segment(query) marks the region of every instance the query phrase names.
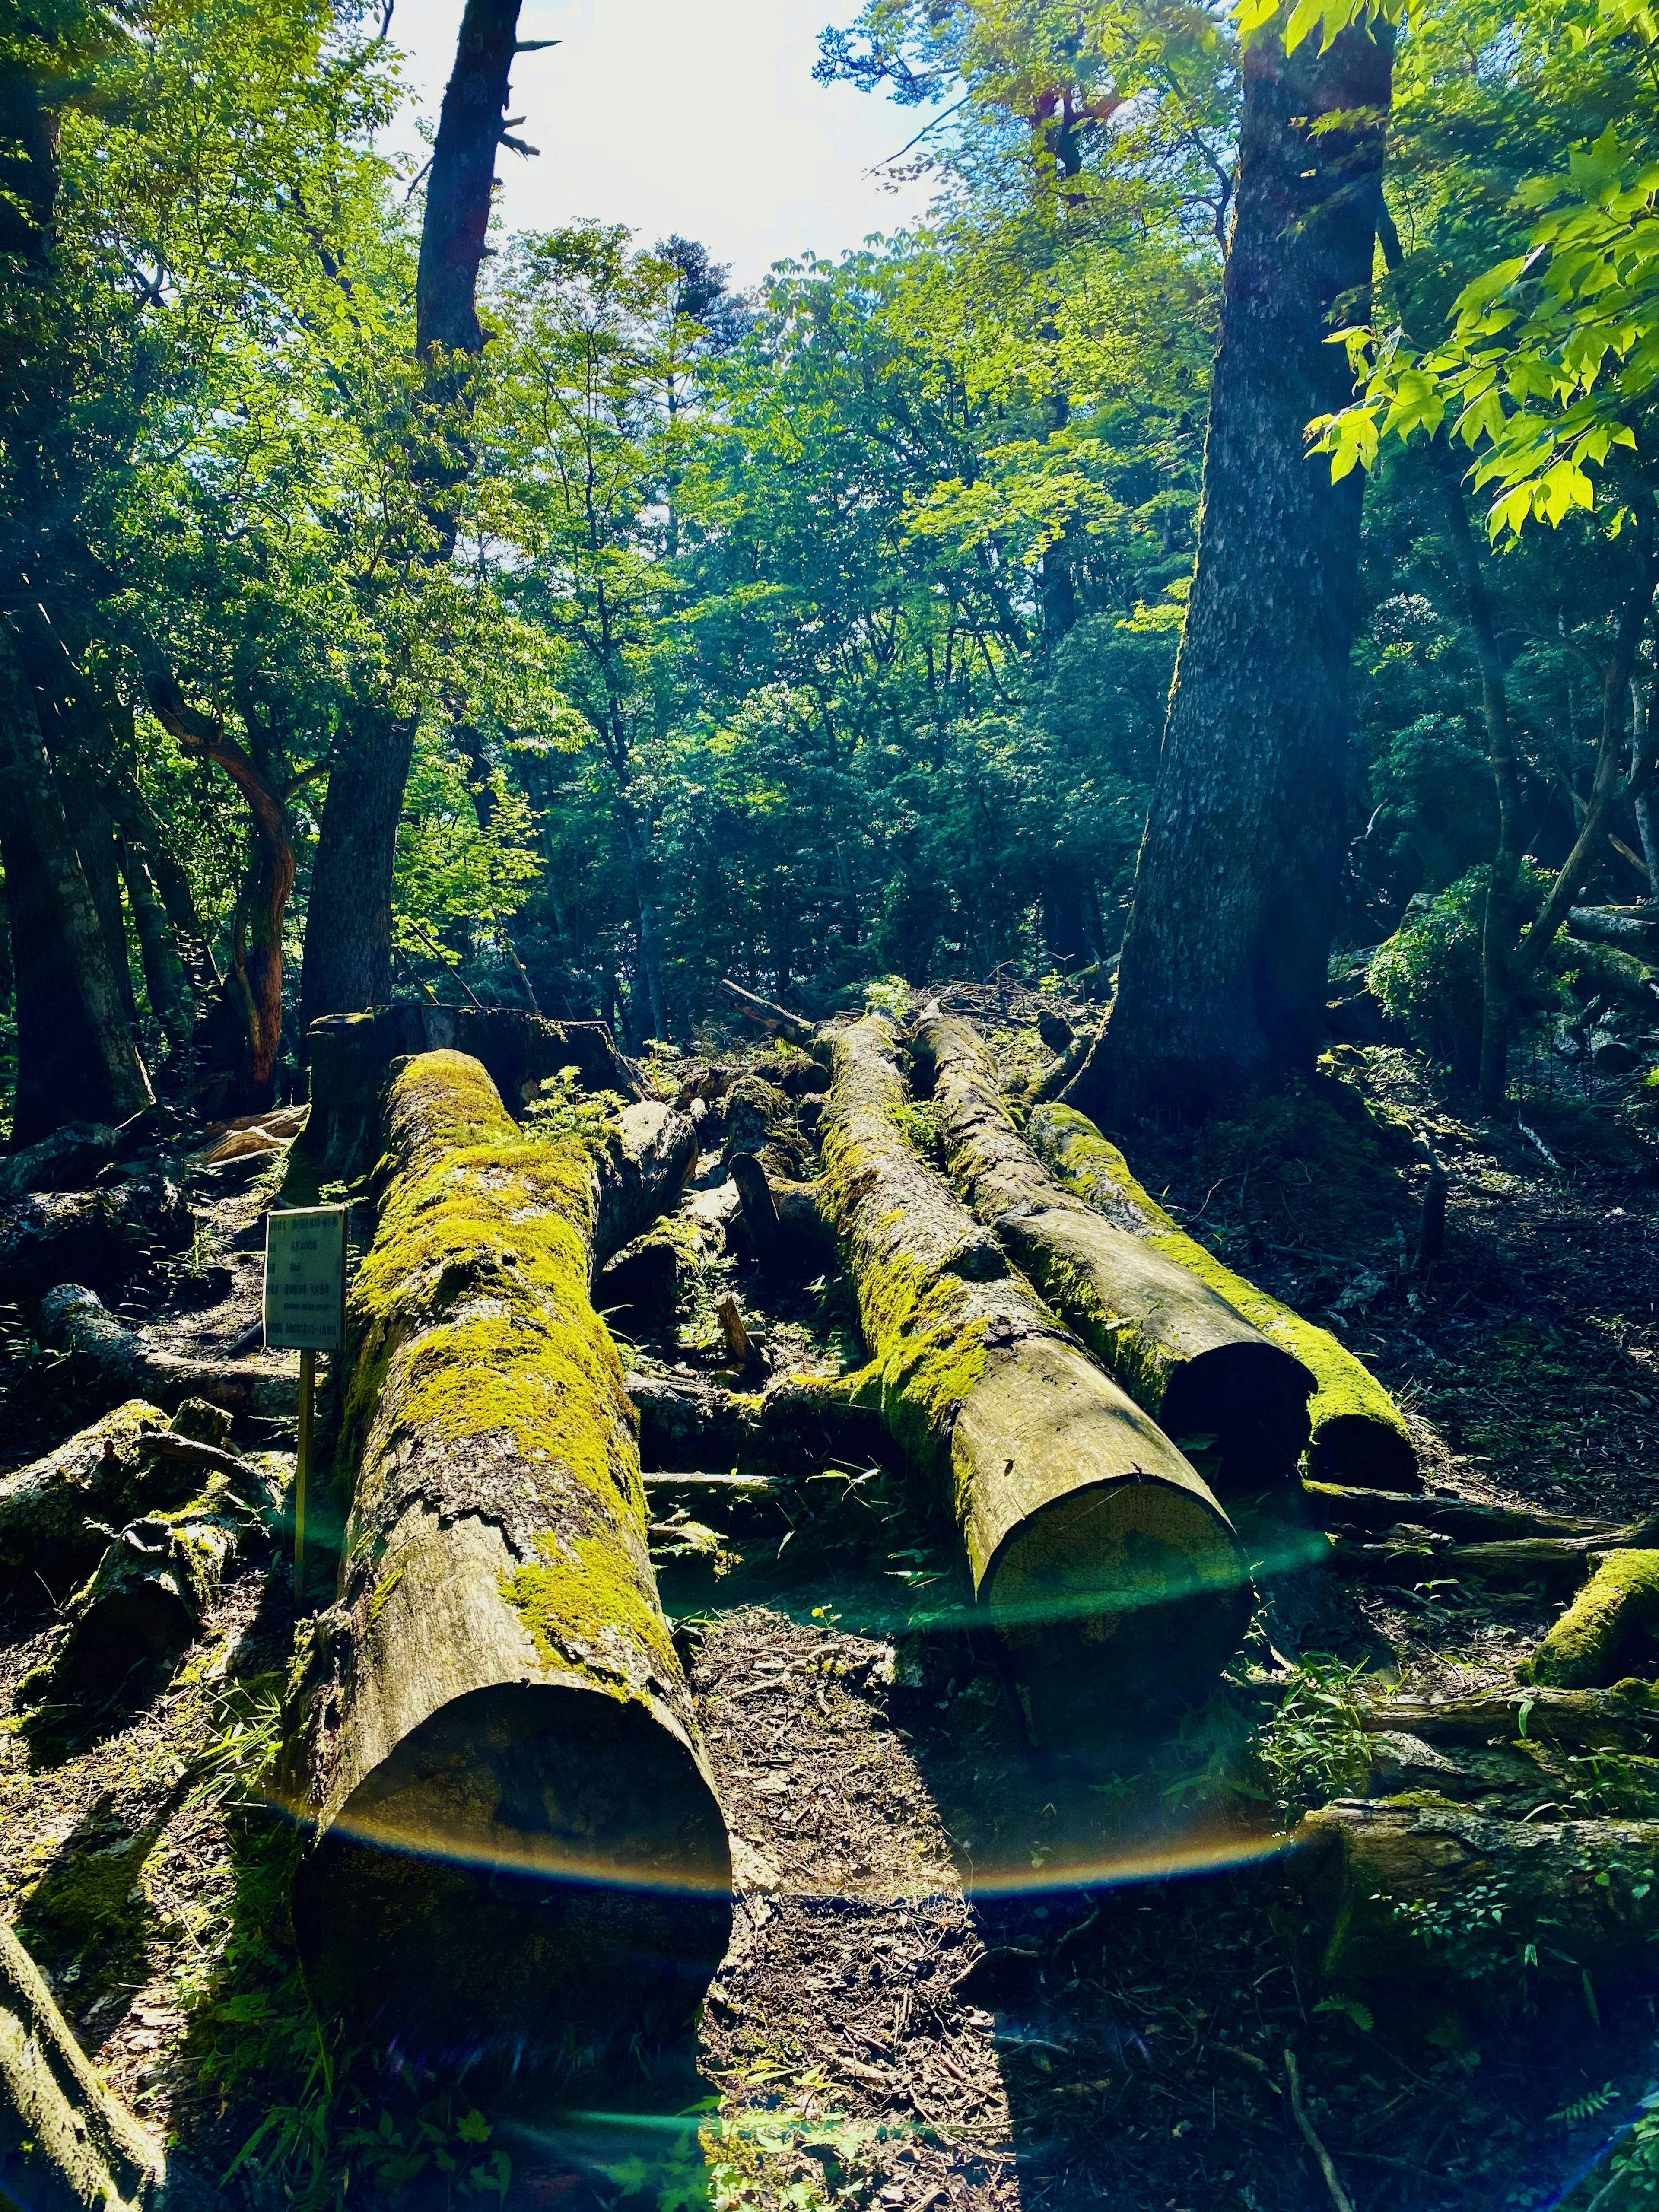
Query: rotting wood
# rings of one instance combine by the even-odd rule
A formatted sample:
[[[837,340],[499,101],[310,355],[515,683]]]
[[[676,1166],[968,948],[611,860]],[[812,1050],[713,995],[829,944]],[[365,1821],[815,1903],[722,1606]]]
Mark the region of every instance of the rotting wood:
[[[151,2212],[165,2204],[180,2207],[201,2192],[179,2188],[164,2152],[104,2085],[76,2041],[37,1968],[11,1928],[0,1923],[0,2195],[8,2204],[34,2212]]]
[[[1381,1532],[1407,1523],[1469,1543],[1518,1537],[1598,1538],[1606,1542],[1618,1541],[1623,1533],[1620,1523],[1432,1494],[1409,1499],[1396,1492],[1308,1481],[1302,1487],[1312,1513],[1324,1527]]]
[[[1656,1632],[1659,1632],[1659,1551],[1642,1547],[1589,1553],[1590,1577],[1520,1671],[1522,1680],[1566,1690],[1606,1686],[1630,1672],[1634,1659],[1651,1655]]]
[[[1463,1745],[1492,1745],[1529,1739],[1589,1749],[1632,1747],[1644,1751],[1659,1743],[1659,1686],[1633,1678],[1606,1690],[1570,1691],[1550,1688],[1488,1689],[1441,1701],[1395,1698],[1362,1709],[1361,1724],[1367,1731],[1398,1733]]]
[[[137,1393],[172,1409],[191,1396],[203,1398],[238,1417],[292,1419],[298,1406],[295,1375],[269,1365],[258,1369],[246,1361],[219,1363],[156,1350],[141,1333],[108,1312],[94,1292],[82,1285],[67,1282],[49,1291],[42,1300],[38,1327],[42,1343],[71,1359],[71,1376],[88,1396],[116,1399]]]
[[[1228,1518],[1188,1462],[1128,1396],[1085,1356],[908,1139],[902,1122],[907,1103],[892,1024],[872,1015],[829,1035],[835,1071],[824,1130],[823,1189],[854,1279],[871,1361],[864,1389],[902,1449],[922,1468],[948,1479],[975,1592],[1017,1657],[1032,1696],[1054,1715],[1098,1720],[1102,1701],[1135,1695],[1157,1701],[1218,1672],[1244,1631],[1252,1597],[1241,1549]]]
[[[774,1377],[757,1393],[741,1393],[687,1377],[653,1376],[635,1370],[625,1376],[626,1389],[639,1422],[641,1459],[648,1472],[693,1471],[720,1464],[786,1473],[819,1468],[833,1461],[866,1465],[882,1459],[888,1432],[878,1409],[866,1401],[868,1379],[861,1370],[844,1377],[784,1375]]]
[[[1573,1589],[1589,1575],[1593,1560],[1607,1547],[1602,1537],[1524,1537],[1466,1544],[1436,1540],[1430,1532],[1405,1528],[1397,1540],[1367,1543],[1339,1537],[1330,1546],[1328,1562],[1334,1572],[1407,1588],[1426,1580],[1473,1578],[1504,1583],[1540,1582],[1552,1589]]]
[[[128,1524],[110,1541],[89,1581],[69,1600],[48,1655],[24,1680],[32,1693],[54,1698],[102,1698],[114,1692],[136,1668],[154,1672],[170,1668],[196,1640],[245,1536],[258,1522],[258,1499],[240,1498],[220,1472],[198,1497],[174,1510],[152,1513]]]
[[[729,1164],[729,1174],[738,1192],[742,1220],[756,1259],[763,1273],[788,1277],[811,1276],[836,1262],[835,1236],[823,1212],[819,1185],[769,1176],[757,1156],[745,1152],[735,1153]]]
[[[92,1524],[121,1522],[142,1509],[146,1477],[142,1443],[165,1427],[167,1415],[158,1406],[136,1395],[69,1438],[65,1443],[0,1480],[0,1591],[9,1597],[33,1591],[58,1603],[93,1568],[109,1538]]]
[[[194,1217],[178,1185],[163,1173],[123,1182],[113,1188],[24,1194],[0,1208],[0,1297],[9,1302],[33,1301],[60,1282],[80,1280],[111,1295],[156,1255],[186,1249],[194,1232]]]
[[[1077,1192],[1100,1212],[1198,1274],[1265,1334],[1281,1345],[1314,1374],[1318,1387],[1309,1408],[1312,1433],[1307,1464],[1313,1478],[1409,1492],[1422,1485],[1417,1455],[1403,1417],[1389,1395],[1346,1346],[1219,1262],[1180,1228],[1136,1181],[1121,1152],[1085,1116],[1070,1107],[1042,1103],[1031,1111],[1026,1133],[1032,1149],[1061,1182]]]
[[[0,1200],[9,1200],[27,1193],[85,1188],[116,1155],[121,1133],[112,1127],[79,1121],[68,1122],[33,1146],[0,1159]]]
[[[1266,1336],[1209,1284],[1058,1183],[1023,1139],[1000,1102],[994,1059],[979,1036],[963,1022],[935,1014],[924,1019],[910,1042],[913,1060],[932,1085],[933,1115],[946,1147],[951,1175],[975,1213],[1113,1376],[1178,1444],[1201,1438],[1218,1448],[1218,1483],[1227,1490],[1255,1490],[1295,1474],[1310,1435],[1307,1405],[1316,1379],[1294,1355]]]
[[[557,2070],[573,2053],[684,2027],[725,1948],[731,1924],[729,1848],[647,1555],[646,1505],[621,1366],[589,1297],[592,1269],[647,1204],[672,1198],[696,1145],[690,1124],[666,1107],[637,1108],[605,1144],[521,1133],[477,1060],[437,1051],[404,1064],[388,1093],[386,1147],[392,1170],[375,1242],[356,1278],[348,1310],[353,1361],[337,1464],[356,1474],[336,1603],[319,1621],[289,1764],[296,1809],[315,1829],[295,1897],[301,1951],[321,2002],[412,2057]]]
[[[1461,1996],[1478,2002],[1483,1989],[1501,2002],[1511,1997],[1523,1971],[1575,1984],[1588,1973],[1599,1987],[1627,1984],[1650,1973],[1650,1945],[1659,1936],[1659,1821],[1515,1821],[1443,1803],[1393,1805],[1342,1800],[1309,1814],[1297,1832],[1308,1857],[1307,1896],[1322,1938],[1322,1972],[1350,1985],[1379,1979],[1413,1985],[1436,1972],[1456,1980]],[[1499,1909],[1495,1917],[1470,1896],[1476,1886]]]
[[[1566,923],[1568,935],[1582,940],[1610,945],[1650,966],[1659,966],[1659,917],[1650,907],[1627,908],[1578,906],[1569,908]]]

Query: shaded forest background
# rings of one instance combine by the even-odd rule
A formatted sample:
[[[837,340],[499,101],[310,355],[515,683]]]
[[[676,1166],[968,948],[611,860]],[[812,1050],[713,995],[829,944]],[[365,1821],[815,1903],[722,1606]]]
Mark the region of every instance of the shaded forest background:
[[[638,240],[597,218],[495,242],[480,292],[487,344],[462,396],[435,394],[413,364],[422,179],[374,149],[400,100],[395,24],[310,0],[99,8],[53,0],[0,40],[10,123],[0,376],[0,572],[7,718],[45,740],[138,1048],[159,1088],[232,1112],[295,1091],[304,1021],[346,1008],[337,891],[314,896],[330,793],[406,766],[385,971],[369,991],[613,1019],[630,1045],[690,1036],[722,973],[816,1013],[881,975],[1063,974],[1103,999],[1122,932],[1189,582],[1241,86],[1236,27],[1223,9],[1164,4],[1073,12],[1036,0],[874,1],[855,27],[824,33],[820,70],[898,101],[939,195],[927,228],[733,290],[712,240]],[[1547,872],[1567,854],[1591,795],[1613,633],[1631,587],[1630,484],[1650,507],[1653,459],[1645,432],[1532,530],[1486,530],[1486,499],[1437,441],[1382,446],[1368,484],[1340,942],[1369,951],[1395,937],[1376,985],[1418,1042],[1471,1076],[1478,1045],[1480,900],[1498,829],[1474,568],[1508,697],[1525,850]],[[1433,343],[1464,288],[1528,240],[1527,180],[1595,157],[1638,177],[1653,158],[1653,52],[1636,19],[1612,38],[1577,0],[1461,3],[1414,18],[1399,48],[1377,286],[1348,318]],[[1625,806],[1588,893],[1614,902],[1647,896],[1659,860],[1643,805]],[[0,1088],[12,1089],[18,1009],[10,963],[0,975]],[[9,945],[29,929],[27,866],[8,848]],[[1542,973],[1522,1012],[1547,1026],[1558,983]],[[1646,670],[1638,659],[1632,743],[1644,742]]]

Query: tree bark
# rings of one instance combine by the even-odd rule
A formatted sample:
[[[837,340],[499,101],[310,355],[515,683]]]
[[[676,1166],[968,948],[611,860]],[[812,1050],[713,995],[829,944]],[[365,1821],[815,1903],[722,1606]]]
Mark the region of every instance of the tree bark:
[[[182,2194],[169,2189],[167,2155],[108,2089],[82,2051],[33,1963],[9,1925],[0,1924],[0,2191],[8,2203],[36,2212],[149,2212]]]
[[[13,1143],[28,1145],[72,1117],[121,1123],[153,1102],[153,1093],[126,1018],[107,944],[67,823],[59,789],[32,703],[26,696],[7,646],[0,641],[0,852],[6,872],[17,984],[18,1072],[13,1121]]]
[[[183,749],[220,767],[247,804],[253,831],[253,859],[236,908],[232,971],[224,988],[239,1018],[243,1043],[228,1095],[216,1103],[234,1112],[256,1110],[272,1103],[275,1070],[281,1045],[284,919],[296,872],[285,803],[245,748],[228,734],[221,721],[189,707],[170,672],[157,669],[146,679],[150,704],[157,718]]]
[[[147,1179],[129,1181],[115,1189],[26,1194],[0,1207],[0,1297],[12,1304],[36,1299],[55,1285],[74,1279],[86,1281],[112,1295],[160,1253],[178,1253],[190,1247],[196,1219],[176,1183],[160,1173]]]
[[[1246,46],[1236,220],[1226,267],[1206,448],[1198,559],[1110,1022],[1066,1097],[1097,1119],[1158,1109],[1195,1114],[1312,1065],[1322,1036],[1328,960],[1345,841],[1348,661],[1358,616],[1357,580],[1362,489],[1358,472],[1333,485],[1327,464],[1305,453],[1304,425],[1343,404],[1352,383],[1341,349],[1327,344],[1334,304],[1369,282],[1391,82],[1389,34],[1348,29],[1322,55],[1314,37],[1287,58],[1275,33]]]
[[[476,311],[476,281],[485,252],[497,146],[503,142],[511,64],[515,51],[520,0],[466,0],[453,71],[442,102],[428,185],[417,269],[416,355],[424,362],[433,349],[475,356],[483,351],[483,336]]]
[[[420,2063],[467,2055],[532,2071],[556,2073],[572,2049],[623,2043],[650,2023],[683,2030],[725,1949],[731,1927],[729,1849],[648,1559],[644,1495],[620,1364],[588,1296],[595,1265],[679,1185],[696,1147],[690,1124],[663,1105],[631,1108],[616,1139],[596,1154],[577,1138],[526,1139],[477,1060],[440,1051],[406,1062],[388,1096],[387,1152],[395,1166],[376,1239],[350,1293],[352,1361],[337,1466],[359,1470],[344,1532],[337,1601],[322,1619],[293,1759],[296,1805],[316,1837],[295,1895],[301,1949],[319,2000]]]
[[[0,1589],[9,1599],[47,1596],[55,1605],[92,1570],[109,1538],[93,1524],[127,1521],[145,1506],[149,1463],[140,1449],[143,1438],[165,1428],[167,1415],[156,1405],[133,1396],[48,1454],[0,1480]]]
[[[216,1362],[188,1358],[154,1348],[142,1334],[111,1315],[93,1291],[75,1283],[61,1283],[43,1297],[37,1327],[42,1345],[70,1356],[71,1382],[88,1398],[116,1401],[135,1392],[175,1411],[187,1398],[198,1397],[240,1418],[292,1419],[297,1406],[297,1382],[283,1354],[265,1354],[263,1366],[249,1360]]]
[[[1528,1972],[1576,1984],[1588,1973],[1597,1984],[1628,1984],[1643,1977],[1659,1924],[1659,1886],[1651,1880],[1659,1856],[1659,1823],[1627,1821],[1520,1822],[1439,1804],[1410,1808],[1342,1801],[1309,1814],[1297,1837],[1310,1856],[1310,1899],[1324,1936],[1323,1971],[1350,1984],[1380,1978],[1418,1987],[1429,1977],[1455,1980],[1461,1998],[1512,2001]]]
[[[1057,1183],[1021,1139],[1000,1103],[994,1060],[979,1037],[963,1023],[937,1017],[925,1022],[912,1042],[912,1056],[932,1081],[933,1114],[947,1148],[951,1175],[974,1211],[1104,1368],[1183,1449],[1218,1449],[1218,1484],[1226,1492],[1255,1491],[1295,1476],[1310,1435],[1307,1406],[1316,1380],[1293,1354],[1266,1337],[1211,1285]]]
[[[923,1469],[948,1480],[976,1595],[1009,1646],[1045,1725],[1058,1733],[1093,1723],[1120,1700],[1161,1701],[1209,1681],[1234,1650],[1248,1620],[1252,1596],[1242,1553],[1226,1516],[1182,1453],[1067,1336],[944,1182],[917,1155],[900,1125],[905,1098],[890,1023],[875,1015],[828,1035],[835,1067],[823,1141],[825,1201],[853,1276],[871,1363],[866,1389],[900,1445]]]
[[[1297,1359],[1314,1376],[1318,1386],[1309,1408],[1311,1428],[1308,1471],[1316,1479],[1408,1492],[1422,1487],[1415,1449],[1400,1409],[1359,1360],[1330,1333],[1310,1322],[1225,1267],[1183,1231],[1135,1180],[1121,1152],[1081,1115],[1061,1104],[1034,1108],[1026,1127],[1031,1148],[1060,1182],[1121,1226],[1197,1274],[1251,1323]]]
[[[167,1087],[178,1084],[187,1090],[193,1073],[191,1054],[195,1013],[192,994],[177,939],[143,851],[132,840],[123,836],[118,845],[119,863],[133,915],[150,1010],[167,1042]]]

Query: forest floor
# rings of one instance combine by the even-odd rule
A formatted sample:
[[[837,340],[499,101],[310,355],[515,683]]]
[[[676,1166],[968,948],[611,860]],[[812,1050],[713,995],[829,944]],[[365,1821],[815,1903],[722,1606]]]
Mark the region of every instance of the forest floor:
[[[1121,1714],[1085,1749],[1036,1742],[993,1650],[971,1623],[950,1537],[890,1468],[801,1468],[782,1526],[734,1526],[712,1553],[670,1517],[659,1562],[735,1848],[739,1911],[691,2053],[665,2058],[611,2112],[473,2108],[467,2085],[386,2075],[319,2033],[303,2001],[284,1898],[295,1839],[246,1786],[273,1743],[295,1622],[283,1557],[257,1557],[221,1597],[202,1641],[153,1703],[93,1717],[29,1713],[15,1694],[49,1632],[40,1613],[0,1625],[0,1895],[89,2051],[142,2114],[248,2203],[453,2205],[456,2197],[588,2212],[714,2204],[996,2212],[1113,2203],[1152,2212],[1311,2212],[1334,2201],[1293,2112],[1285,2054],[1294,2051],[1310,2119],[1357,2212],[1522,2212],[1560,2202],[1659,2075],[1653,1998],[1504,1977],[1389,2009],[1322,1993],[1297,1864],[1279,1845],[1297,1808],[1340,1792],[1358,1700],[1393,1689],[1434,1696],[1509,1680],[1556,1608],[1543,1595],[1432,1579],[1408,1590],[1292,1577],[1209,1703],[1148,1741]],[[1352,1345],[1408,1410],[1431,1486],[1468,1497],[1624,1518],[1652,1507],[1659,1427],[1659,1129],[1635,1083],[1592,1085],[1556,1065],[1502,1124],[1483,1121],[1405,1051],[1342,1048],[1319,1084],[1201,1134],[1144,1131],[1130,1150],[1139,1178],[1196,1237]],[[131,1286],[127,1310],[173,1349],[225,1350],[257,1314],[261,1226],[281,1163],[202,1168],[189,1173],[197,1245]],[[632,1364],[708,1378],[720,1372],[713,1300],[730,1288],[776,1365],[832,1368],[854,1356],[851,1306],[836,1279],[780,1298],[732,1256],[699,1273],[669,1328],[623,1345]],[[86,1417],[15,1332],[3,1433],[17,1464]],[[1013,1072],[1040,1061],[1034,992],[963,985],[945,1003],[981,1021]],[[1422,1182],[1410,1133],[1426,1127],[1453,1176],[1444,1261],[1427,1278],[1410,1267]],[[719,1213],[725,1172],[711,1144],[686,1205]],[[665,1091],[697,1081],[705,1057],[654,1067]],[[811,1114],[778,1133],[809,1168]],[[716,1041],[725,1063],[765,1061],[763,1048]]]

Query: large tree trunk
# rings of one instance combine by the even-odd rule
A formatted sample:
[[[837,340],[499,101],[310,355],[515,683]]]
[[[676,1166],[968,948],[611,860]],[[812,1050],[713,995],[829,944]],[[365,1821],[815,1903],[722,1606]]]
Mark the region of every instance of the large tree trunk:
[[[26,1146],[72,1117],[121,1123],[154,1101],[126,1015],[109,950],[65,817],[62,798],[35,715],[5,646],[0,643],[0,853],[6,872],[17,992],[18,1071],[11,1140]]]
[[[430,489],[434,544],[419,549],[416,563],[448,561],[456,534],[453,494],[471,465],[458,434],[469,409],[469,381],[453,356],[477,357],[484,343],[476,310],[476,279],[484,255],[497,146],[501,143],[520,0],[466,0],[453,70],[445,93],[427,189],[416,280],[416,354],[424,368],[423,398],[429,447],[416,460],[416,475]],[[370,715],[330,772],[308,905],[301,986],[301,1030],[325,1015],[360,1011],[387,1000],[391,978],[392,893],[398,831],[417,719]]]
[[[994,1243],[912,1147],[899,1119],[906,1101],[890,1023],[875,1015],[831,1035],[835,1075],[825,1125],[823,1191],[854,1279],[871,1363],[866,1389],[903,1449],[950,1486],[976,1595],[1012,1650],[1036,1704],[1055,1732],[1208,1683],[1230,1656],[1248,1624],[1252,1594],[1232,1526],[1194,1469],[1146,1414],[1069,1340]]]
[[[1311,416],[1341,406],[1352,385],[1342,349],[1327,343],[1334,303],[1369,282],[1392,74],[1389,36],[1348,29],[1322,55],[1313,37],[1287,57],[1275,32],[1246,46],[1237,208],[1226,270],[1206,449],[1198,559],[1110,1023],[1066,1097],[1098,1120],[1157,1108],[1193,1114],[1313,1064],[1322,1033],[1328,956],[1344,851],[1348,664],[1355,626],[1362,484],[1358,472],[1333,485],[1327,463],[1307,455],[1304,429]]]
[[[419,2063],[478,2057],[538,2071],[651,2028],[684,2029],[730,1936],[729,1851],[678,1657],[655,1593],[633,1425],[617,1354],[589,1300],[593,1266],[682,1183],[696,1152],[690,1123],[659,1104],[630,1108],[609,1148],[521,1134],[477,1060],[439,1051],[405,1062],[388,1097],[387,1152],[395,1166],[375,1242],[350,1294],[354,1358],[337,1466],[359,1471],[344,1533],[338,1600],[321,1620],[295,1760],[297,1810],[317,1832],[295,1899],[301,1948],[319,1996]]]
[[[913,1055],[932,1079],[933,1113],[948,1151],[951,1173],[974,1211],[1104,1367],[1179,1445],[1218,1451],[1218,1482],[1227,1491],[1255,1491],[1296,1475],[1310,1434],[1307,1406],[1316,1380],[1293,1354],[1264,1335],[1212,1285],[1056,1183],[1024,1142],[1000,1104],[994,1059],[979,1037],[961,1022],[936,1017],[924,1023],[912,1044]]]
[[[1030,1114],[1026,1133],[1036,1153],[1062,1182],[1105,1216],[1200,1277],[1261,1333],[1281,1346],[1313,1375],[1318,1386],[1309,1409],[1312,1433],[1309,1455],[1310,1473],[1317,1480],[1410,1492],[1422,1486],[1416,1455],[1405,1420],[1388,1394],[1356,1357],[1329,1332],[1316,1327],[1219,1262],[1178,1226],[1135,1180],[1121,1152],[1085,1117],[1065,1105],[1039,1105]]]

